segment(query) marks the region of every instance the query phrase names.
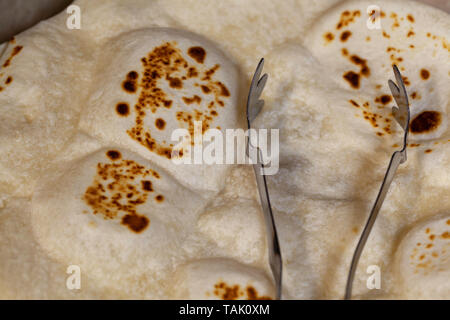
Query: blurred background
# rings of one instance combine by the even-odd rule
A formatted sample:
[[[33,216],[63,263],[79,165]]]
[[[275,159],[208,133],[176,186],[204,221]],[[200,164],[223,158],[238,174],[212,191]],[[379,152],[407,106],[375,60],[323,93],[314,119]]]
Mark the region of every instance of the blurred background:
[[[73,0],[0,0],[0,43],[10,39],[14,35],[32,26],[40,21],[48,18],[64,10]],[[450,0],[415,0],[429,4],[444,10],[450,13]],[[210,0],[214,2],[219,0]],[[90,0],[94,2],[98,0]]]
[[[65,9],[74,0],[0,0],[0,44],[9,39],[14,35],[32,26],[40,21],[48,18]]]

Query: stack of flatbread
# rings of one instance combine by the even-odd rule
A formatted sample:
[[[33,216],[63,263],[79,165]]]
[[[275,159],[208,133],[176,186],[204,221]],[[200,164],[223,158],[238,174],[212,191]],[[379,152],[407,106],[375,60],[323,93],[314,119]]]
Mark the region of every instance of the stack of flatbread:
[[[264,56],[269,80],[263,95],[265,107],[255,122],[258,128],[280,129],[279,173],[267,178],[283,256],[283,299],[342,299],[351,257],[386,170],[391,153],[400,148],[402,131],[391,115],[392,98],[387,83],[395,63],[402,72],[411,104],[411,131],[408,148],[408,160],[399,169],[362,256],[355,279],[354,295],[360,299],[383,298],[450,298],[450,131],[449,127],[450,17],[446,12],[412,1],[273,1],[125,0],[91,1],[74,1],[81,11],[81,29],[68,29],[66,12],[41,23],[0,46],[0,263],[0,298],[52,299],[122,298],[157,299],[274,299],[274,286],[267,260],[265,229],[252,168],[248,165],[176,164],[173,160],[175,145],[171,133],[181,128],[194,135],[196,121],[201,121],[200,135],[207,131],[245,128],[245,105],[249,82],[259,58]],[[68,283],[74,265],[80,270],[81,288],[72,288]],[[375,265],[380,272],[381,288],[367,285]]]

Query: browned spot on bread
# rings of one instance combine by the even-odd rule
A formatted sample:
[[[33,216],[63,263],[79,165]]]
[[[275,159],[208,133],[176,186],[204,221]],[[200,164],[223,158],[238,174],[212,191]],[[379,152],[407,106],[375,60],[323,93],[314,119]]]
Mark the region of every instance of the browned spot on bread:
[[[138,74],[136,71],[131,71],[127,74],[127,78],[131,80],[137,80],[139,75]]]
[[[211,90],[208,86],[202,85],[201,84],[201,88],[203,92],[203,93],[208,94],[212,91]]]
[[[160,118],[158,118],[157,120],[156,118],[155,125],[159,130],[163,130],[165,127],[166,123],[164,119]]]
[[[187,76],[189,78],[193,78],[198,77],[198,72],[196,68],[195,67],[191,67],[188,69]]]
[[[8,85],[13,81],[13,80],[12,76],[8,76],[6,80],[5,79],[5,84]]]
[[[348,39],[352,34],[351,32],[347,30],[347,31],[342,32],[340,36],[340,40],[343,42],[346,42]]]
[[[157,195],[155,198],[156,201],[159,202],[163,202],[164,200],[164,196],[162,195]]]
[[[426,152],[424,153],[430,153],[434,150],[430,149],[428,149],[424,151]]]
[[[392,101],[392,99],[391,95],[383,95],[379,97],[377,97],[375,98],[375,102],[378,103],[383,103],[381,104],[385,105]]]
[[[143,180],[142,182],[141,180],[142,188],[142,189],[146,191],[151,192],[153,191],[152,184],[152,182],[148,180]]]
[[[129,114],[129,108],[128,104],[124,102],[121,102],[117,104],[116,109],[117,113],[122,116],[128,116]]]
[[[418,115],[412,120],[410,128],[410,131],[415,134],[420,134],[430,132],[434,130],[440,125],[441,121],[441,115],[439,112],[433,111],[424,111]]]
[[[353,100],[349,100],[350,103],[354,106],[358,108],[360,107],[358,103]]]
[[[430,75],[430,72],[429,71],[425,69],[421,69],[420,74],[421,78],[424,80],[425,80],[429,79]]]
[[[125,91],[129,93],[135,93],[137,90],[137,82],[138,74],[136,71],[132,71],[127,74],[126,80],[123,81],[122,86]]]
[[[409,86],[410,84],[408,77],[404,76],[402,76],[403,81],[405,85],[405,86]]]
[[[323,36],[327,43],[328,43],[334,40],[334,36],[333,33],[329,32],[328,32],[323,35]]]
[[[183,55],[182,51],[178,48],[176,42],[166,42],[154,48],[146,56],[141,58],[143,69],[142,73],[136,86],[140,89],[139,96],[134,107],[136,116],[135,125],[126,131],[128,135],[149,150],[171,160],[173,145],[169,144],[164,141],[156,141],[148,127],[144,126],[144,119],[149,116],[153,116],[153,121],[157,120],[152,114],[156,114],[159,107],[170,108],[178,108],[174,112],[181,128],[187,128],[192,137],[194,133],[194,121],[201,121],[203,131],[207,130],[211,125],[213,118],[212,113],[190,108],[185,108],[187,103],[192,102],[204,108],[215,110],[220,106],[226,105],[219,98],[231,95],[224,84],[214,79],[214,74],[221,67],[217,64],[209,68],[199,66]],[[161,82],[166,81],[170,90],[178,90],[184,88],[184,82],[195,78],[199,80],[193,86],[198,88],[199,93],[189,97],[182,97],[179,102],[169,98],[169,94],[165,86],[161,86]],[[197,58],[201,57],[202,48],[192,47],[190,51],[193,56]],[[212,101],[200,97],[206,90],[210,94]],[[158,120],[156,124],[159,130],[162,122]]]
[[[343,78],[349,83],[352,88],[357,89],[361,86],[360,85],[361,77],[366,77],[370,76],[370,70],[367,64],[367,60],[359,57],[360,56],[354,55],[349,56],[347,49],[343,48],[342,50],[342,54],[346,57],[354,64],[359,65],[360,69],[359,73],[352,71],[348,71],[344,73]]]
[[[352,88],[357,89],[360,87],[360,76],[359,74],[352,71],[347,71],[349,72],[344,73],[343,78],[350,84]]]
[[[411,23],[414,23],[415,21],[414,17],[410,14],[409,15],[408,13],[407,18]]]
[[[210,70],[205,71],[204,76],[202,79],[202,80],[207,81],[207,80],[211,80],[211,79],[215,72],[219,69],[219,65],[216,64],[216,65],[209,69]]]
[[[170,100],[164,100],[163,103],[164,107],[169,108],[171,107],[172,103],[172,101]]]
[[[136,214],[126,214],[122,219],[122,224],[127,226],[133,231],[137,233],[139,233],[146,229],[149,224],[149,220],[147,217]]]
[[[356,55],[352,55],[350,58],[350,62],[351,61],[355,64],[360,66],[360,72],[363,76],[367,76],[366,77],[370,75],[370,70],[367,65],[367,60],[361,58]]]
[[[242,290],[239,285],[229,285],[222,281],[220,281],[214,285],[214,294],[218,297],[223,300],[236,300],[240,298],[245,298],[248,300],[272,300],[272,298],[267,296],[259,296],[258,292],[254,287],[250,285],[245,288],[245,290]]]
[[[347,26],[355,21],[356,17],[360,17],[361,13],[359,10],[358,10],[351,12],[347,10],[346,10],[341,13],[340,19],[336,26],[337,31],[343,27]]]
[[[3,66],[4,68],[8,67],[11,63],[12,59],[18,54],[20,53],[20,52],[23,48],[23,46],[18,46],[14,47],[9,58],[4,62]]]
[[[410,30],[409,32],[408,30],[407,37],[409,37],[416,35],[414,34],[416,33],[412,30]]]
[[[206,51],[201,47],[197,46],[196,47],[192,47],[188,49],[188,53],[193,59],[199,63],[203,63],[205,59],[206,55]]]
[[[230,95],[230,93],[227,88],[222,82],[219,81],[217,82],[216,83],[220,89],[220,95],[224,97],[229,97]]]
[[[107,157],[114,161],[117,160],[119,160],[121,157],[121,153],[119,151],[113,150],[111,150],[106,153]]]
[[[272,300],[272,298],[267,296],[259,296],[259,295],[254,287],[250,286],[247,286],[246,290],[247,294],[247,300]]]
[[[194,96],[190,98],[186,97],[182,97],[183,101],[187,104],[190,104],[195,103],[200,104],[202,100],[198,95],[194,95]]]
[[[110,150],[105,154],[114,162],[110,163],[97,163],[97,172],[90,186],[88,186],[82,198],[91,209],[94,215],[101,215],[107,220],[119,218],[122,224],[128,227],[133,231],[139,233],[149,226],[149,219],[137,212],[137,207],[147,201],[149,192],[153,191],[151,181],[142,179],[155,175],[154,171],[143,166],[132,160],[124,160],[117,150]]]
[[[183,84],[180,78],[173,78],[168,75],[166,77],[167,81],[168,80],[170,87],[174,88],[179,89],[183,88]]]

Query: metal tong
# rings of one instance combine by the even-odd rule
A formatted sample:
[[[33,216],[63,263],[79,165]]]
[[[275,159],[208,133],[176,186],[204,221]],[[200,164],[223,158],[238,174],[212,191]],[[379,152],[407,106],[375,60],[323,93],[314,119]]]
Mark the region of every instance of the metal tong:
[[[348,276],[345,295],[345,299],[350,299],[352,292],[352,286],[355,274],[360,257],[371,231],[385,198],[398,167],[407,160],[407,153],[406,153],[410,119],[410,114],[408,98],[403,79],[396,65],[394,65],[393,68],[397,84],[390,80],[388,82],[389,87],[398,107],[394,106],[392,108],[392,112],[394,117],[397,122],[404,130],[403,147],[400,151],[395,151],[392,156],[383,181],[375,202],[373,206],[366,224],[360,238],[354,254]]]
[[[257,67],[251,83],[248,97],[246,110],[249,136],[247,138],[247,146],[246,150],[248,158],[251,158],[249,152],[251,147],[256,152],[257,156],[256,162],[253,160],[253,166],[266,226],[267,234],[267,240],[269,255],[269,262],[275,283],[276,289],[276,299],[281,299],[282,285],[282,260],[278,237],[275,223],[272,211],[264,169],[264,164],[261,149],[257,146],[253,145],[250,138],[251,127],[251,123],[261,111],[264,104],[264,100],[259,99],[266,83],[268,78],[268,74],[261,75],[265,59],[261,59]]]

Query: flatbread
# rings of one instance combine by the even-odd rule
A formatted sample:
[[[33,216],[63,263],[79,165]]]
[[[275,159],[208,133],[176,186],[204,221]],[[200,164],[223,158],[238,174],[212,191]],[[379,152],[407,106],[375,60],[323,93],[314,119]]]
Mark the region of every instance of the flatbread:
[[[99,150],[83,158],[68,163],[41,179],[32,199],[32,222],[34,234],[42,247],[49,255],[63,264],[69,265],[74,264],[79,266],[84,274],[93,279],[101,286],[115,288],[129,287],[128,294],[141,297],[164,298],[163,287],[151,290],[146,285],[160,283],[170,270],[173,263],[184,258],[183,244],[193,231],[199,213],[205,205],[204,200],[180,185],[158,167],[138,156],[119,148],[108,148]]]
[[[0,147],[4,155],[0,161],[1,190],[19,196],[30,196],[39,176],[48,169],[51,159],[61,151],[72,136],[76,133],[79,116],[90,75],[88,71],[90,66],[89,53],[76,35],[68,39],[65,31],[49,22],[40,24],[6,44],[6,50],[0,60],[1,69],[0,74],[0,105],[2,109],[0,140]],[[69,89],[70,83],[78,83],[79,93]],[[83,65],[87,68],[78,69],[78,65]]]
[[[262,300],[273,299],[274,293],[274,289],[272,284],[265,274],[258,269],[236,263],[232,260],[222,259],[205,259],[191,262],[178,268],[174,276],[171,290],[172,294],[171,298],[178,299],[213,300]]]
[[[401,279],[402,291],[406,299],[439,299],[450,296],[450,284],[448,280],[450,276],[450,217],[447,213],[424,221],[416,226],[406,234],[402,241],[396,254],[396,268],[397,276]]]
[[[194,34],[167,28],[148,28],[123,34],[109,41],[102,50],[102,62],[96,70],[94,80],[97,89],[93,89],[81,118],[80,127],[86,132],[106,141],[129,148],[147,158],[167,170],[182,183],[194,189],[218,191],[223,188],[224,178],[229,170],[229,166],[219,165],[194,164],[193,146],[196,129],[200,135],[208,129],[218,129],[225,137],[225,129],[243,127],[243,119],[237,118],[242,109],[239,105],[239,79],[237,70],[233,63],[211,43]],[[173,161],[172,153],[179,150],[176,147],[180,140],[172,140],[173,130],[183,128],[191,135],[191,154],[183,154],[180,160],[190,158],[193,165],[179,165]],[[195,130],[195,121],[202,122]],[[130,80],[130,75],[136,78]]]

